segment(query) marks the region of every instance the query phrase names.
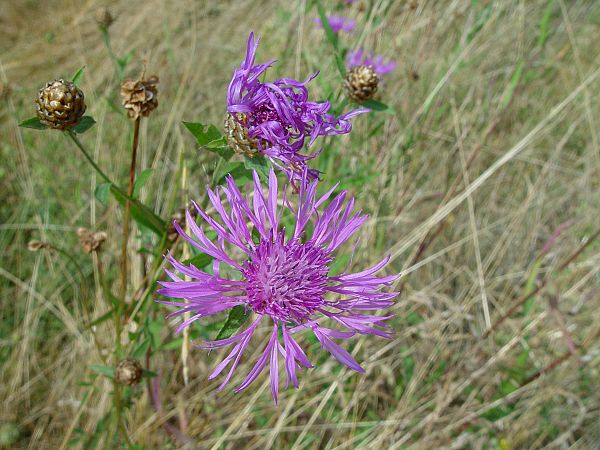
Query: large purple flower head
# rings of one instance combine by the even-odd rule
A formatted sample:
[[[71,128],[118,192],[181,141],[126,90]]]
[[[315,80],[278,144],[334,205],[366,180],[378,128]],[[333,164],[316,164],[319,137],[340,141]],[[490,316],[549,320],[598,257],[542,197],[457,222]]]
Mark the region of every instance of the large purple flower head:
[[[167,271],[173,281],[163,282],[159,293],[173,299],[186,299],[161,302],[179,308],[172,316],[189,312],[193,315],[179,326],[178,331],[199,319],[220,313],[240,305],[250,314],[249,326],[228,339],[207,342],[198,346],[211,349],[232,346],[231,351],[208,377],[213,380],[230,365],[219,390],[228,383],[253,335],[261,335],[258,324],[270,324],[270,335],[261,355],[236,391],[241,391],[250,385],[269,362],[272,394],[276,402],[279,386],[279,358],[283,359],[288,384],[298,387],[297,369],[314,367],[296,340],[296,334],[304,330],[310,331],[327,351],[341,363],[358,372],[364,372],[358,362],[333,339],[346,339],[358,334],[374,335],[389,338],[391,333],[383,322],[392,316],[376,315],[376,311],[390,307],[397,292],[380,292],[396,279],[397,275],[378,277],[373,274],[385,266],[389,258],[364,271],[353,273],[331,274],[335,251],[356,232],[366,219],[364,215],[352,212],[354,200],[346,201],[346,191],[333,195],[334,188],[321,197],[316,196],[317,181],[305,181],[300,184],[298,195],[288,198],[285,187],[280,197],[277,179],[271,168],[266,196],[255,172],[252,198],[242,195],[231,176],[227,178],[226,185],[208,193],[212,206],[221,218],[217,220],[195,205],[199,214],[216,236],[215,242],[209,240],[202,226],[198,226],[188,212],[187,221],[193,236],[188,235],[175,223],[179,233],[192,245],[214,258],[211,272],[205,272],[192,265],[184,265],[168,254],[168,259],[175,269],[192,281],[184,281],[174,273]]]
[[[251,32],[248,41],[245,60],[235,70],[228,89],[227,98],[228,121],[226,123],[230,145],[250,149],[263,154],[279,167],[293,180],[298,180],[307,166],[307,162],[319,154],[307,155],[301,154],[307,139],[309,148],[319,136],[345,134],[350,132],[352,127],[349,119],[358,114],[369,111],[365,109],[356,109],[337,117],[328,113],[331,106],[329,102],[311,102],[306,84],[317,76],[318,72],[304,81],[284,78],[271,82],[260,82],[259,77],[273,64],[273,60],[263,64],[254,64],[258,41]],[[319,171],[310,168],[306,173],[311,180],[318,177]]]
[[[361,47],[356,50],[348,52],[346,56],[346,67],[350,69],[357,66],[372,66],[377,75],[381,76],[391,72],[396,69],[397,63],[394,61],[388,59],[387,63],[381,55],[366,54]]]
[[[338,33],[342,31],[350,33],[354,31],[356,27],[356,23],[353,19],[349,19],[341,16],[332,15],[327,17],[328,23],[334,33]],[[322,28],[322,23],[320,18],[315,18],[314,22]]]

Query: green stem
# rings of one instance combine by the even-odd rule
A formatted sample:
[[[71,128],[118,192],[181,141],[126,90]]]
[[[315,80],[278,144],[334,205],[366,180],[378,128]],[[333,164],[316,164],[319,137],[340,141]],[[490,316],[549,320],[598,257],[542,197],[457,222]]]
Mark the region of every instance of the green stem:
[[[71,130],[67,130],[66,133],[76,145],[81,152],[88,161],[103,179],[114,187],[118,191],[122,194],[125,195],[125,194],[104,172],[96,163],[89,154],[77,136],[75,132]]]

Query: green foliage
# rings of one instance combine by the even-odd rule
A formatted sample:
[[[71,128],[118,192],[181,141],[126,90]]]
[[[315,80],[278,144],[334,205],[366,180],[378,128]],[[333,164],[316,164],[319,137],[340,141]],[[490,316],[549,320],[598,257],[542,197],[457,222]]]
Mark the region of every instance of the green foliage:
[[[368,108],[373,111],[378,112],[382,112],[387,114],[394,115],[396,114],[395,110],[391,107],[379,101],[372,99],[367,101],[363,102],[361,106]]]
[[[86,66],[82,66],[73,76],[71,80],[75,85],[79,87],[84,73],[85,67]]]
[[[249,313],[244,305],[237,305],[231,309],[227,318],[223,326],[217,335],[215,340],[219,340],[226,339],[232,336],[244,323],[249,317]]]
[[[96,123],[94,119],[90,116],[83,116],[78,124],[72,128],[73,131],[78,134],[82,134],[86,132],[88,130]]]
[[[134,198],[138,197],[141,190],[153,173],[154,169],[150,168],[145,168],[147,169],[142,170],[135,180],[132,196]]]
[[[45,124],[44,124],[36,117],[32,117],[21,122],[19,124],[20,127],[33,129],[40,130],[44,130],[48,128]]]
[[[323,6],[320,0],[315,0],[317,10],[326,38],[333,48],[334,52],[334,57],[336,66],[342,79],[345,76],[346,70],[344,62],[341,53],[340,53],[338,37],[331,27],[327,18],[327,15]]]
[[[114,367],[107,366],[103,365],[91,364],[90,369],[94,372],[112,379],[114,378]]]
[[[250,171],[255,170],[259,176],[263,180],[268,180],[269,174],[269,170],[271,166],[270,162],[262,155],[256,155],[251,157],[247,156],[244,157],[244,166]]]

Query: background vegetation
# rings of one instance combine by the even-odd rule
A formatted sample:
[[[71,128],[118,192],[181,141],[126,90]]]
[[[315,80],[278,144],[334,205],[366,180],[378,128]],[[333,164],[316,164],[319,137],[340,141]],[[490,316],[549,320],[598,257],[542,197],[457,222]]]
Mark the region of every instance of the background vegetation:
[[[162,406],[154,409],[144,383],[127,391],[126,423],[133,441],[141,448],[376,448],[599,448],[600,436],[599,368],[600,242],[593,239],[600,215],[600,89],[600,3],[592,0],[447,0],[362,0],[352,3],[323,1],[324,9],[356,19],[357,31],[339,36],[341,47],[364,46],[399,62],[398,69],[387,77],[378,97],[394,110],[357,117],[352,134],[319,142],[325,150],[318,160],[326,185],[340,180],[370,215],[352,263],[356,269],[391,253],[389,270],[406,274],[395,287],[403,290],[393,310],[396,335],[392,342],[369,337],[356,340],[351,352],[365,363],[365,376],[349,372],[324,355],[315,369],[302,374],[300,390],[286,390],[275,407],[269,393],[267,376],[244,393],[215,392],[216,384],[206,378],[218,355],[192,348],[188,361],[190,382],[183,383],[181,349],[163,305],[152,305],[146,322],[128,322],[128,338],[147,346],[147,368],[159,374]],[[49,79],[68,77],[85,64],[82,88],[97,125],[82,137],[102,166],[125,185],[132,128],[119,104],[119,74],[94,20],[95,0],[4,1],[0,10],[0,201],[0,400],[0,443],[10,448],[109,448],[106,432],[113,385],[98,368],[111,352],[114,334],[110,321],[88,324],[107,313],[92,258],[81,250],[76,233],[78,226],[107,231],[109,237],[102,262],[117,291],[117,259],[122,210],[114,200],[103,206],[93,194],[101,181],[61,133],[20,129],[17,122],[33,115],[36,90]],[[159,74],[159,108],[142,125],[139,166],[154,169],[140,196],[166,219],[190,197],[201,200],[214,168],[214,154],[197,149],[181,121],[223,123],[226,88],[234,66],[241,61],[249,30],[262,35],[258,60],[279,59],[271,75],[290,74],[301,80],[320,68],[311,90],[316,98],[329,98],[339,109],[342,91],[331,45],[312,21],[318,14],[310,1],[242,0],[210,2],[186,0],[131,2],[116,0],[107,3],[116,19],[110,30],[112,48],[126,76],[137,76],[146,60],[149,74]],[[138,285],[144,277],[149,236],[136,229],[131,248],[131,277]],[[26,245],[33,238],[54,244],[76,259],[90,288],[86,293],[72,261],[58,252],[29,252]],[[197,326],[196,336],[214,336],[216,328]],[[188,162],[188,180],[181,180],[181,159]],[[318,343],[312,343],[311,354],[320,354]],[[168,433],[176,426],[184,436]]]

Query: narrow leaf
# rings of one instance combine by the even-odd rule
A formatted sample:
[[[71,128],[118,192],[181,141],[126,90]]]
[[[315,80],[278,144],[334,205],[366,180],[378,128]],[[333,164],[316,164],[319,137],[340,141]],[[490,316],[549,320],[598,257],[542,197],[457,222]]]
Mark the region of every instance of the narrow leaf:
[[[208,144],[221,138],[222,136],[218,129],[213,125],[205,125],[201,123],[183,122],[186,127],[192,134],[196,139],[197,143],[202,146],[206,146]]]
[[[213,259],[214,259],[212,256],[202,253],[199,254],[191,258],[184,261],[183,264],[187,265],[191,265],[190,264],[199,269],[201,269],[212,263]]]
[[[338,36],[333,30],[330,25],[324,8],[320,0],[317,0],[316,3],[318,14],[324,31],[327,39],[333,47],[335,63],[342,78],[344,78],[346,70],[343,60],[340,53],[339,48]]]
[[[114,378],[114,368],[112,367],[101,365],[94,365],[96,364],[89,366],[92,371],[104,376],[111,378]]]
[[[32,117],[21,122],[19,124],[20,127],[29,128],[39,130],[43,130],[49,128],[44,124],[36,117]]]
[[[137,200],[133,199],[130,199],[131,203],[131,213],[134,220],[139,224],[147,228],[159,236],[162,236],[166,229],[165,222],[151,210],[146,206]],[[114,197],[123,207],[127,200],[127,196],[120,192],[116,187],[111,185],[110,190]]]
[[[373,111],[382,112],[393,115],[395,115],[395,110],[391,107],[388,105],[383,103],[376,100],[370,99],[372,100],[368,100],[361,105]]]
[[[79,87],[85,68],[85,66],[83,66],[73,75],[72,80],[72,82],[77,86]]]
[[[151,168],[147,168],[142,171],[138,176],[135,181],[134,185],[133,194],[132,193],[133,198],[137,198],[142,188],[146,183],[152,174],[153,173],[153,169]]]
[[[246,312],[245,306],[241,305],[237,305],[231,309],[227,318],[223,326],[217,335],[216,340],[226,339],[232,336],[234,332],[238,330],[249,317],[249,313]]]
[[[269,170],[270,166],[268,160],[263,156],[257,155],[249,158],[247,155],[244,159],[244,164],[247,169],[251,170],[255,170],[259,175],[259,176],[265,180],[267,180],[269,175]]]
[[[96,198],[102,205],[107,206],[108,204],[108,199],[110,191],[111,185],[110,183],[103,183],[98,185],[97,184],[94,194]]]
[[[72,128],[73,131],[78,134],[82,134],[88,130],[96,123],[94,119],[90,116],[84,116],[76,126]]]

